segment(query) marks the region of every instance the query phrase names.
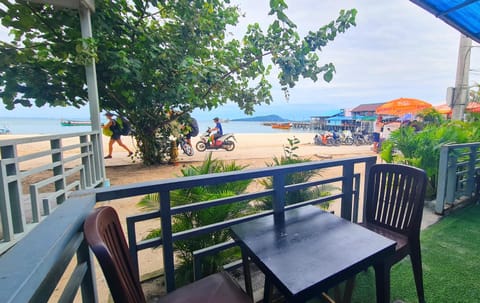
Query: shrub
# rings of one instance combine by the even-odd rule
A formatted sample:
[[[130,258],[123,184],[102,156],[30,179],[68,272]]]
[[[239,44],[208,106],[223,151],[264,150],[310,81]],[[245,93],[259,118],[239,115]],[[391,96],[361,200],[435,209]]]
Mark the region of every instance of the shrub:
[[[172,221],[172,229],[174,233],[192,229],[228,220],[239,216],[251,207],[246,202],[237,202],[184,213],[173,216]],[[227,230],[221,230],[193,238],[174,242],[174,250],[180,262],[175,274],[178,285],[182,285],[193,281],[193,252],[200,249],[230,240],[230,236]],[[176,190],[171,192],[171,207],[218,199],[241,194],[246,190],[252,180],[243,180],[234,182]],[[205,161],[199,166],[190,166],[180,171],[184,177],[241,170],[247,167],[238,165],[234,162],[228,163],[213,159],[210,152]],[[216,272],[228,261],[238,258],[238,252],[229,250],[210,257],[202,258],[202,275],[207,275]],[[137,204],[147,210],[154,210],[160,207],[158,194],[149,194]],[[150,232],[147,238],[159,237],[161,233],[160,228]]]
[[[273,158],[273,163],[267,163],[266,166],[277,166],[302,163],[312,161],[309,159],[301,159],[295,152],[298,148],[300,141],[298,138],[294,137],[292,139],[288,138],[288,145],[284,146],[283,149],[284,154],[280,158],[276,157]],[[323,187],[313,186],[314,187],[292,191],[287,191],[285,204],[288,205],[327,195],[329,194],[323,190]],[[295,173],[288,174],[285,181],[285,185],[304,183],[308,181],[313,177],[320,174],[315,171],[303,171]],[[261,209],[272,209],[273,205],[272,197],[268,196],[261,199],[257,207]],[[273,188],[273,178],[269,177],[261,180],[260,182],[265,188],[269,189]],[[328,208],[328,203],[321,204],[324,208]]]

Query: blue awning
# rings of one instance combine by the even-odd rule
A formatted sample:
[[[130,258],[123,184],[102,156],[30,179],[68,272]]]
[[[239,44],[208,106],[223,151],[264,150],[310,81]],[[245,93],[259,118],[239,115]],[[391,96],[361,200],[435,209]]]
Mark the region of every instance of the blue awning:
[[[458,30],[463,34],[475,41],[480,43],[480,0],[409,0],[416,4]]]
[[[340,116],[336,116],[334,117],[329,118],[326,120],[330,122],[333,121],[350,121],[354,120],[353,118],[349,116],[350,117]]]

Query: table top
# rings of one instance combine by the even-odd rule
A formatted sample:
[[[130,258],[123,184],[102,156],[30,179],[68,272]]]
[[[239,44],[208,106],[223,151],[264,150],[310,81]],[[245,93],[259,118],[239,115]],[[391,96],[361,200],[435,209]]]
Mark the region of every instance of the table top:
[[[261,270],[268,275],[283,294],[294,299],[305,299],[310,297],[318,291],[325,291],[344,280],[393,254],[395,250],[395,242],[355,224],[324,211],[314,206],[307,206],[286,211],[283,216],[274,219],[273,215],[251,220],[231,227],[234,236]]]

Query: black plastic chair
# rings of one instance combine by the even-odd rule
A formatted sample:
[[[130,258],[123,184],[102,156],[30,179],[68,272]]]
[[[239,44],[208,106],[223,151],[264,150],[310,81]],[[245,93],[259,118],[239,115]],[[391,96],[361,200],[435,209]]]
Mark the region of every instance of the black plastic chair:
[[[364,220],[361,225],[373,231],[397,242],[395,255],[388,260],[387,266],[390,267],[408,255],[410,256],[416,287],[419,302],[425,302],[424,295],[420,240],[420,230],[423,212],[425,193],[427,185],[427,176],[423,170],[409,166],[397,164],[376,164],[371,167],[368,176],[364,213]]]
[[[142,303],[146,302],[137,273],[132,262],[118,216],[114,209],[108,206],[95,209],[86,219],[84,225],[85,239],[96,256],[104,273],[114,302],[119,303]],[[236,282],[227,273],[221,272],[206,277],[176,290],[161,298],[158,302],[163,303],[221,303],[225,302],[240,303],[253,302]]]

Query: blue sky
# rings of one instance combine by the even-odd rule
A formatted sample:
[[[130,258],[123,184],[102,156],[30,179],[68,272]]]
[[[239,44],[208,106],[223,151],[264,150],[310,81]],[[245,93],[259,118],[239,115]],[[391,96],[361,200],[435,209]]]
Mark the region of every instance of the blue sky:
[[[257,107],[255,115],[263,115],[275,113],[290,119],[303,119],[333,108],[352,108],[363,103],[379,103],[402,97],[418,98],[434,104],[444,103],[447,87],[454,86],[457,64],[458,48],[460,36],[459,32],[407,0],[287,0],[289,7],[287,14],[297,25],[301,33],[316,29],[334,19],[340,9],[356,8],[358,12],[357,19],[357,26],[340,35],[320,53],[321,63],[334,62],[337,71],[331,84],[320,81],[301,80],[290,92],[290,100],[285,100],[283,93],[275,83],[272,91],[274,105]],[[53,109],[49,108],[35,109],[18,108],[13,111],[6,111],[2,105],[0,109],[0,116],[18,117],[39,116],[62,118],[89,117],[88,107],[81,110],[71,109]],[[246,16],[242,24],[257,22],[266,26],[269,0],[236,0]],[[233,105],[228,105],[209,112],[194,112],[200,120],[218,116],[225,118],[238,118],[244,115]],[[480,82],[480,49],[475,42],[471,52],[470,86]],[[245,26],[232,30],[234,35],[240,35]],[[0,38],[5,39],[5,32]]]

